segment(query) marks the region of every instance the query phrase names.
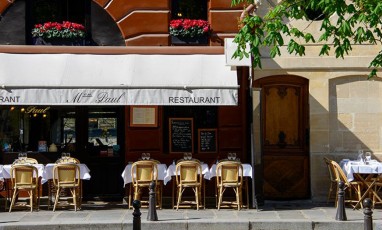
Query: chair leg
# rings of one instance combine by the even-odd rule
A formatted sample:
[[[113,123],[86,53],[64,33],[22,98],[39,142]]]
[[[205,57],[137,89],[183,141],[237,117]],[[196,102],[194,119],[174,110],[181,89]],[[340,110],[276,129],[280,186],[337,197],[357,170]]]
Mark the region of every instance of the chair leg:
[[[9,210],[9,212],[11,212],[12,208],[14,205],[17,194],[17,190],[15,187],[14,190],[11,202]]]
[[[53,213],[55,210],[58,202],[59,196],[60,188],[55,189],[57,190],[56,193],[54,205],[53,209]]]
[[[34,196],[33,190],[29,190],[31,191],[28,191],[30,199],[30,204],[31,210],[29,211],[33,212],[33,208],[34,198],[33,194]]]
[[[197,210],[199,210],[199,189],[197,186],[194,191],[195,191],[195,201],[196,199]]]
[[[239,211],[241,207],[240,197],[239,190],[239,188],[236,188],[236,190],[234,187],[235,192],[236,196],[236,200],[238,208]]]
[[[178,187],[178,198],[176,211],[177,210],[179,209],[179,205],[181,201],[181,196],[182,192],[183,192],[181,187]]]
[[[73,198],[73,200],[75,211],[77,211],[77,199],[76,192],[77,194],[76,188],[72,188],[71,190],[73,191],[71,191]]]
[[[224,188],[220,187],[219,187],[218,191],[219,189],[218,202],[218,210],[220,210],[221,204],[222,203],[223,189]]]

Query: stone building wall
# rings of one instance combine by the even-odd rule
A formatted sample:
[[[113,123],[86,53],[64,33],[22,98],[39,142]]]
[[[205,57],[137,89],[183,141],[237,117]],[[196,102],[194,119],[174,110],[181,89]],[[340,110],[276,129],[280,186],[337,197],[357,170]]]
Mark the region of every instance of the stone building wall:
[[[302,57],[287,54],[286,47],[281,48],[282,56],[272,59],[264,53],[262,61],[263,69],[254,69],[254,80],[267,76],[291,74],[309,79],[310,160],[312,201],[326,201],[330,182],[327,168],[323,160],[324,155],[338,162],[342,159],[356,159],[359,149],[372,152],[374,157],[382,160],[382,80],[377,77],[368,81],[367,76],[370,72],[369,65],[371,61],[382,47],[375,45],[354,45],[351,53],[343,59],[336,59],[333,53],[328,56],[318,57],[321,48],[319,45],[310,44],[306,45],[306,55]],[[298,28],[303,28],[314,35],[318,36],[321,22],[295,21],[289,24]],[[262,4],[256,13],[263,16],[270,6],[267,1]],[[336,16],[332,16],[331,20],[336,20]],[[382,72],[377,75],[382,76]]]

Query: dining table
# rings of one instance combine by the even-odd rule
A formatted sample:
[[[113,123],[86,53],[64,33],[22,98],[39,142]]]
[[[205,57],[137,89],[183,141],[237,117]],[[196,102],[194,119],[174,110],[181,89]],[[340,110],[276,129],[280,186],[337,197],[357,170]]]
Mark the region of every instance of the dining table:
[[[55,163],[50,163],[46,164],[42,174],[42,183],[44,183],[51,179],[53,179],[53,169],[55,165]],[[83,180],[89,180],[91,179],[90,170],[86,164],[81,163],[79,164],[78,164],[80,168],[80,179]]]
[[[375,189],[375,184],[379,181],[376,179],[382,172],[382,163],[376,160],[365,161],[361,160],[354,160],[344,159],[340,161],[340,165],[346,176],[349,182],[356,180],[362,182],[365,189],[363,189],[362,195],[358,202],[354,207],[354,209],[358,207],[361,203],[368,195],[373,194],[374,198],[379,201],[377,202],[382,202],[381,198]]]
[[[2,165],[1,174],[1,178],[6,179],[11,179],[11,172],[12,164],[5,164],[7,165]],[[28,165],[32,165],[36,167],[38,172],[37,178],[38,177],[42,177],[44,170],[45,166],[42,164],[26,164]],[[34,176],[36,176],[35,174]]]

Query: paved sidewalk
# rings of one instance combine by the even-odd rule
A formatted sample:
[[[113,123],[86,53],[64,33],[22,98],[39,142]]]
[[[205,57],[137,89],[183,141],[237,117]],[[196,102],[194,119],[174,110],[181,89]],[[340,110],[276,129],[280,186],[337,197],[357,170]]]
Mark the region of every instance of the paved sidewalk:
[[[294,229],[298,230],[319,229],[344,229],[348,230],[359,229],[364,229],[363,222],[364,217],[363,210],[354,210],[350,208],[346,208],[346,213],[348,221],[335,221],[336,211],[334,207],[324,204],[314,204],[307,202],[267,202],[259,210],[253,209],[237,211],[230,209],[207,209],[198,211],[190,209],[181,209],[178,211],[170,209],[157,210],[158,221],[147,221],[147,209],[141,209],[142,230],[159,230],[163,229],[190,230],[223,230],[227,229],[248,230],[260,229],[265,230],[285,230]],[[58,229],[114,229],[118,230],[127,229],[132,230],[133,210],[129,210],[126,205],[118,204],[110,205],[106,203],[99,202],[93,203],[89,202],[84,204],[82,210],[76,212],[72,209],[60,209],[54,212],[43,207],[37,212],[31,212],[24,210],[15,210],[10,213],[4,212],[0,212],[0,230],[4,229],[27,229],[31,230]],[[382,229],[382,209],[374,209],[373,218],[374,230]]]

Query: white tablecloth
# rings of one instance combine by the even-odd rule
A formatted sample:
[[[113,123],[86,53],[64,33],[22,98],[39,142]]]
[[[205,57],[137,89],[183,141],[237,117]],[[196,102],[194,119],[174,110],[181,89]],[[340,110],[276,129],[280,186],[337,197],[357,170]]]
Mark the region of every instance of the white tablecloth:
[[[243,165],[243,175],[244,177],[248,177],[252,178],[252,166],[249,164],[245,163],[241,165]],[[211,178],[216,177],[216,170],[217,164],[213,164],[210,169],[210,174]]]
[[[132,182],[131,171],[132,164],[127,164],[125,168],[121,175],[124,181],[124,185],[125,185]],[[166,175],[167,167],[165,164],[159,164],[157,165],[158,169],[158,180],[163,180],[163,182]],[[166,182],[163,183],[166,184]]]
[[[354,173],[367,174],[381,174],[382,172],[382,163],[375,160],[371,160],[369,164],[365,164],[364,162],[359,161],[341,160],[340,165],[347,177],[348,181],[353,181],[354,179]]]
[[[175,176],[176,167],[175,163],[174,163],[170,165],[167,170],[166,175],[164,179],[164,184],[167,184],[172,178],[172,176]],[[210,175],[210,171],[208,165],[205,163],[203,163],[201,164],[202,168],[202,173],[204,178],[210,180],[211,176]]]
[[[53,179],[53,168],[55,164],[54,163],[50,163],[45,166],[42,176],[42,183],[44,183],[50,179]],[[80,165],[79,163],[80,169],[80,179],[85,180],[89,180],[91,179],[90,170],[87,166],[87,165],[81,163]]]
[[[8,165],[3,165],[1,172],[1,177],[5,179],[10,179],[11,177],[10,172],[11,174],[10,170],[11,171],[12,164],[6,164]],[[36,167],[38,171],[38,177],[42,177],[44,169],[44,165],[42,164],[30,164]]]

